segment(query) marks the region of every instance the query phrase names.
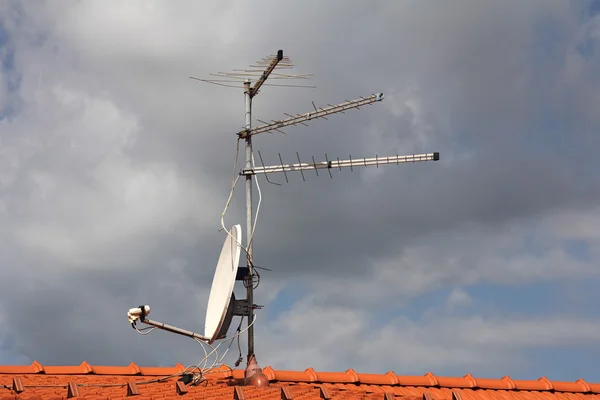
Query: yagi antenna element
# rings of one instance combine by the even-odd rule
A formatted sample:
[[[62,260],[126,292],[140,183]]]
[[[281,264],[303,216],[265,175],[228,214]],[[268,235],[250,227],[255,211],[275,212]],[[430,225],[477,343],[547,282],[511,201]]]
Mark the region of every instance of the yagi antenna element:
[[[279,62],[281,62],[283,58],[283,50],[278,50],[276,57],[273,57],[268,66],[265,70],[262,75],[255,84],[255,85],[250,88],[250,92],[249,94],[252,99],[258,92],[260,88],[265,82],[269,76],[277,66]]]
[[[238,134],[241,138],[280,129],[282,128],[299,124],[318,118],[324,118],[325,116],[346,111],[352,109],[356,109],[366,105],[371,105],[376,102],[382,101],[384,97],[383,93],[378,93],[367,97],[345,102],[340,104],[317,109],[316,106],[313,111],[302,114],[298,114],[289,118],[282,120],[275,121],[252,129],[241,130]]]
[[[359,167],[375,166],[391,164],[410,163],[429,161],[439,161],[439,152],[425,154],[381,157],[340,160],[328,160],[320,162],[307,163],[287,164],[282,163],[279,165],[255,167],[249,170],[243,169],[239,175],[254,174],[269,174],[282,172],[284,173],[288,172],[325,169],[335,169]]]
[[[208,74],[220,79],[205,79],[194,77],[189,78],[207,83],[213,84],[226,87],[245,89],[244,82],[253,78],[256,79],[255,85],[251,88],[250,97],[252,98],[259,93],[259,89],[263,86],[296,87],[297,88],[315,88],[315,86],[308,85],[264,83],[268,79],[272,80],[304,80],[309,79],[313,74],[293,74],[279,71],[292,69],[294,67],[290,59],[283,55],[283,50],[278,50],[277,54],[261,59],[247,69],[235,70],[231,72],[221,72]]]

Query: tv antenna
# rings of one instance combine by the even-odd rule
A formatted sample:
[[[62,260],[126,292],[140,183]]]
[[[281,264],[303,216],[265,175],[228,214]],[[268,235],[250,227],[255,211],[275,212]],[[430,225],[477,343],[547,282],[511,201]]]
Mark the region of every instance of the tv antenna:
[[[252,181],[255,175],[263,173],[269,182],[268,174],[283,172],[287,182],[287,172],[300,171],[304,180],[304,170],[314,170],[318,174],[318,169],[327,169],[330,175],[333,168],[376,166],[388,164],[439,160],[439,153],[434,153],[404,156],[382,157],[342,160],[329,160],[326,154],[326,161],[317,163],[313,156],[312,163],[302,163],[298,154],[298,164],[284,164],[280,156],[281,164],[272,166],[265,166],[259,153],[262,166],[258,167],[254,164],[253,145],[252,140],[253,136],[263,133],[276,131],[282,133],[283,128],[299,125],[305,125],[309,121],[320,118],[326,119],[328,115],[336,114],[381,102],[384,97],[383,93],[379,93],[334,105],[321,108],[312,103],[313,109],[306,113],[292,115],[286,114],[287,118],[270,122],[260,121],[262,125],[252,128],[252,103],[254,98],[263,86],[269,86],[265,82],[269,79],[308,79],[309,75],[281,74],[273,71],[280,69],[289,69],[293,67],[289,59],[283,55],[283,50],[278,50],[277,54],[263,59],[249,70],[239,70],[232,73],[220,73],[216,76],[238,79],[237,85],[231,85],[239,88],[239,80],[243,80],[243,86],[245,102],[245,127],[237,133],[239,139],[245,139],[245,166],[238,175],[245,177],[246,189],[246,230],[247,234],[246,251],[246,268],[241,268],[246,284],[246,301],[253,306],[254,300],[254,288],[255,266],[252,261],[254,257],[252,240],[254,234]],[[250,326],[247,331],[248,337],[248,362],[255,357],[254,350],[254,327]],[[248,324],[252,320],[254,313],[254,307],[249,308]],[[217,84],[230,83],[221,81],[199,79],[205,82]],[[258,78],[253,86],[250,77]],[[311,87],[313,86],[285,85],[296,87]]]
[[[229,232],[225,229],[223,218],[231,199],[237,179],[234,180],[229,198],[222,216],[222,226],[228,233],[217,267],[208,305],[204,336],[145,318],[149,311],[149,306],[142,306],[130,310],[128,316],[135,329],[135,321],[139,320],[154,327],[194,338],[198,341],[210,344],[216,340],[225,338],[233,315],[248,318],[247,333],[248,351],[247,355],[246,382],[256,386],[269,385],[256,362],[254,342],[254,310],[262,307],[254,304],[254,290],[258,284],[254,282],[258,278],[257,267],[253,262],[253,238],[257,220],[253,215],[253,180],[255,175],[263,174],[269,183],[268,175],[282,172],[288,182],[287,172],[300,172],[304,181],[304,171],[314,170],[317,175],[319,170],[326,169],[331,177],[332,169],[353,168],[439,160],[439,152],[411,155],[380,156],[330,160],[325,153],[325,161],[316,162],[313,156],[311,162],[303,163],[297,153],[298,164],[284,164],[280,154],[280,165],[264,166],[260,152],[261,166],[255,166],[252,138],[256,135],[269,132],[282,132],[283,128],[299,125],[306,125],[310,121],[346,111],[381,102],[384,98],[383,92],[334,105],[319,107],[312,103],[313,109],[306,113],[292,115],[286,114],[287,118],[270,122],[260,121],[262,125],[252,128],[252,100],[259,94],[262,87],[271,86],[315,88],[309,85],[278,84],[264,83],[273,80],[309,79],[312,74],[293,74],[279,71],[292,69],[293,65],[288,57],[284,57],[282,49],[275,54],[262,59],[247,69],[211,74],[212,79],[189,78],[212,84],[234,88],[243,89],[245,104],[245,127],[237,133],[238,140],[245,140],[245,164],[236,177],[245,177],[246,209],[246,246],[242,247],[241,226],[235,225]],[[233,286],[236,280],[243,281],[246,288],[246,299],[237,300],[233,293]],[[246,267],[238,267],[239,255],[242,248],[246,255]],[[242,333],[238,327],[237,338]],[[258,185],[260,206],[260,189]],[[252,78],[256,79],[252,86]]]

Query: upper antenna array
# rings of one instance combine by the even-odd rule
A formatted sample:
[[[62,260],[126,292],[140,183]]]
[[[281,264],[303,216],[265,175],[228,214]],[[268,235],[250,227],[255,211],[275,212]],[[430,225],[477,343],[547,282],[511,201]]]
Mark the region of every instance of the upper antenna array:
[[[357,109],[366,105],[371,105],[376,102],[382,101],[384,97],[383,93],[379,93],[366,97],[362,97],[358,99],[350,101],[346,101],[337,105],[330,105],[324,108],[317,108],[313,102],[314,111],[307,112],[303,114],[292,115],[288,114],[289,118],[282,120],[274,120],[270,123],[262,121],[265,124],[255,128],[242,130],[237,134],[243,138],[261,133],[272,131],[278,131],[284,133],[279,129],[286,127],[301,124],[306,126],[305,122],[319,118],[327,119],[325,116],[346,111],[352,109]]]
[[[283,55],[283,51],[279,50],[276,55],[271,55],[255,62],[246,69],[233,69],[232,72],[221,72],[208,74],[222,79],[203,79],[191,76],[190,78],[204,82],[232,88],[244,89],[244,82],[252,78],[256,79],[256,83],[251,89],[250,97],[257,95],[261,86],[297,87],[308,88],[314,88],[317,86],[307,85],[281,84],[265,84],[266,79],[273,80],[292,80],[297,79],[306,80],[311,78],[312,74],[294,74],[276,71],[293,69],[294,66],[289,57]]]

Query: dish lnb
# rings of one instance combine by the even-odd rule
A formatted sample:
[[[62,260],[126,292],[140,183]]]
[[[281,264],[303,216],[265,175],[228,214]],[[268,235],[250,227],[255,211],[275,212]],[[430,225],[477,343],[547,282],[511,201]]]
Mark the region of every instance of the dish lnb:
[[[128,312],[128,318],[129,322],[133,324],[134,323],[141,318],[143,322],[145,318],[150,312],[150,306],[148,305],[143,305],[135,308],[131,308]]]
[[[150,306],[144,305],[135,308],[131,308],[128,312],[128,320],[137,331],[135,325],[138,320],[143,323],[157,328],[203,341],[211,345],[214,341],[226,338],[233,316],[250,316],[251,307],[246,300],[236,300],[233,291],[237,274],[241,249],[242,233],[240,224],[233,226],[227,234],[216,268],[209,296],[205,321],[205,331],[204,335],[193,332],[148,319],[147,316],[150,312]]]

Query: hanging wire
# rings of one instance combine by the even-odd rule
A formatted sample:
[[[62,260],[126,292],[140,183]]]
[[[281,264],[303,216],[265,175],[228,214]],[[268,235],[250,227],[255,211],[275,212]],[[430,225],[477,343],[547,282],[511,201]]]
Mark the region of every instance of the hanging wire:
[[[236,330],[236,333],[229,338],[223,340],[217,346],[213,346],[194,338],[195,341],[201,345],[205,355],[203,359],[197,364],[186,367],[184,371],[154,379],[133,382],[138,385],[141,385],[160,382],[176,377],[184,375],[194,375],[194,383],[198,384],[206,381],[205,375],[218,372],[214,369],[221,367],[225,367],[223,360],[227,354],[232,345],[234,340],[238,339],[238,348],[240,356],[236,362],[236,366],[238,366],[241,358],[241,348],[239,344],[239,337],[246,332],[250,327],[254,325],[257,316],[255,314],[252,322],[242,330],[241,327],[244,318],[240,318],[240,324]],[[117,384],[77,384],[77,386],[84,387],[124,387],[128,383],[121,383]],[[26,388],[63,388],[67,385],[25,385]],[[223,344],[229,342],[229,345],[223,355],[219,357],[218,350]],[[216,359],[208,367],[208,362],[213,357]],[[205,346],[207,346],[213,351],[207,352]]]
[[[251,232],[249,233],[248,242],[248,246],[243,246],[243,244],[239,242],[225,226],[224,219],[232,200],[236,185],[240,177],[237,173],[240,146],[239,145],[241,138],[238,137],[233,172],[231,188],[227,201],[221,216],[221,230],[223,230],[239,245],[246,255],[247,264],[251,266],[254,273],[253,276],[253,280],[252,284],[254,289],[256,289],[260,282],[260,275],[255,268],[249,254],[249,247],[252,244],[256,228],[262,202],[262,191],[258,179],[255,179],[258,192],[258,200],[257,207]],[[252,155],[252,167],[255,168],[255,162],[254,155]],[[248,283],[244,282],[244,286],[248,287]]]

